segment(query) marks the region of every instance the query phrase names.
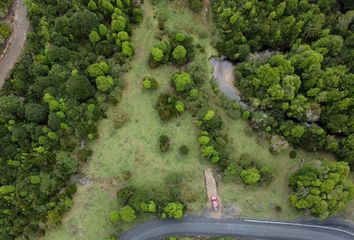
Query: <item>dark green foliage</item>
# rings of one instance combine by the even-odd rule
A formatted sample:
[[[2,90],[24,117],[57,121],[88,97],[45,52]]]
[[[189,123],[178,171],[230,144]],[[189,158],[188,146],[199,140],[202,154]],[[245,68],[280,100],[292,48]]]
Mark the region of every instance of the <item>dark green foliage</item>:
[[[42,123],[46,122],[48,111],[47,107],[43,105],[39,104],[31,103],[29,103],[25,105],[25,116],[28,121],[36,123]]]
[[[353,120],[354,78],[353,51],[353,29],[352,19],[353,13],[344,11],[352,8],[352,1],[278,1],[271,4],[266,1],[227,0],[212,2],[216,24],[222,39],[217,45],[219,51],[233,61],[240,62],[235,68],[236,84],[244,99],[254,108],[254,112],[244,111],[242,115],[243,119],[251,119],[254,128],[284,136],[287,140],[310,151],[323,150],[330,151],[354,167],[352,147],[348,143],[354,129],[351,124]],[[249,53],[256,53],[246,59]]]
[[[177,101],[178,101],[178,98],[170,94],[161,94],[159,97],[157,105],[157,109],[160,117],[162,121],[167,121],[173,118],[178,116],[178,112],[175,106]]]
[[[14,0],[2,0],[0,3],[0,19],[4,17],[8,14],[8,12],[14,2]]]
[[[188,0],[188,5],[191,10],[196,13],[198,13],[202,11],[203,7],[203,0]]]
[[[134,18],[136,22],[141,21],[141,12],[138,4],[121,6],[122,13],[113,15],[115,19],[124,19],[124,32],[113,36],[111,26],[112,14],[107,7],[102,6],[96,1],[89,3],[91,1],[61,1],[34,0],[26,1],[31,22],[31,31],[28,35],[26,47],[21,60],[18,63],[0,93],[0,226],[0,239],[12,240],[22,236],[27,239],[44,235],[45,229],[60,223],[62,215],[71,208],[75,187],[70,180],[72,175],[79,172],[80,161],[86,161],[93,152],[85,145],[97,136],[97,123],[103,116],[109,102],[113,102],[116,92],[112,92],[114,87],[120,85],[118,79],[121,73],[119,64],[127,61],[128,54],[132,54],[129,39],[132,30],[130,19]],[[116,44],[115,36],[124,40],[121,46]],[[10,1],[0,1],[0,15],[4,5]],[[97,34],[92,42],[89,35],[94,30]],[[111,1],[116,8],[119,1]],[[95,64],[92,71],[88,71],[88,67]],[[96,77],[105,77],[100,79],[96,81]],[[99,73],[94,77],[90,76]]]
[[[203,83],[209,80],[208,77],[208,75],[207,62],[200,59],[196,59],[196,60],[190,63],[187,68],[187,72],[190,74],[192,79],[193,79],[194,83],[198,85],[199,86]]]
[[[169,63],[167,62],[172,62],[178,65],[182,65],[190,61],[194,58],[194,48],[192,42],[193,41],[192,37],[186,35],[182,33],[177,32],[170,35],[168,39],[161,41],[157,44],[154,47],[151,51],[149,58],[149,65],[151,68],[155,68],[162,64]]]
[[[124,205],[128,204],[128,203],[134,195],[136,191],[136,189],[130,186],[122,188],[118,193],[117,191],[117,198],[120,204]]]
[[[94,91],[93,87],[91,83],[86,76],[80,75],[76,75],[78,76],[73,76],[69,78],[66,84],[66,89],[70,96],[74,98],[79,101],[83,101],[93,96]]]
[[[295,159],[297,155],[297,152],[292,150],[292,151],[289,152],[289,157],[293,159]]]
[[[349,172],[350,170],[348,164],[344,162],[324,162],[320,163],[314,164],[303,167],[290,177],[290,187],[292,188],[293,192],[290,197],[290,201],[295,208],[302,210],[310,209],[312,215],[317,216],[323,219],[335,213],[336,212],[345,208],[347,202],[354,198],[354,186],[349,177]]]
[[[159,138],[159,147],[161,152],[167,152],[169,150],[170,146],[170,140],[168,136],[166,135],[161,135]]]
[[[72,15],[72,17],[70,17],[68,26],[70,33],[72,33],[76,38],[80,38],[87,37],[93,29],[97,27],[99,25],[99,21],[97,16],[93,13],[87,10],[77,12]]]
[[[189,150],[188,146],[184,145],[183,145],[179,147],[179,150],[180,154],[184,155],[188,155],[189,151]]]

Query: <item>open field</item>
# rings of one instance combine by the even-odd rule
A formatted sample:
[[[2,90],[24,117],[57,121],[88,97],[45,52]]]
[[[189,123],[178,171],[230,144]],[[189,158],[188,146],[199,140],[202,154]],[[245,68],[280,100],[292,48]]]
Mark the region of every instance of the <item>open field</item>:
[[[150,70],[147,65],[148,55],[152,47],[157,41],[154,37],[156,26],[152,16],[153,12],[149,4],[144,4],[144,22],[136,30],[133,38],[137,51],[131,63],[132,69],[123,77],[127,84],[122,101],[117,107],[112,107],[108,113],[108,119],[102,121],[99,126],[100,138],[91,144],[94,152],[91,160],[83,170],[83,174],[90,179],[91,183],[85,186],[78,186],[78,191],[74,199],[74,205],[71,211],[64,217],[62,225],[48,233],[43,239],[59,240],[84,239],[97,239],[97,236],[107,236],[114,231],[114,225],[108,221],[109,212],[117,207],[115,194],[123,185],[128,183],[144,187],[159,187],[163,189],[165,177],[170,173],[183,172],[185,183],[183,184],[182,195],[189,203],[189,209],[194,212],[199,212],[204,206],[206,200],[204,187],[203,170],[204,161],[199,159],[199,147],[195,138],[196,133],[193,120],[190,115],[186,114],[177,119],[165,124],[161,122],[154,107],[157,101],[158,94],[168,88],[171,77],[175,69],[169,66],[163,66],[155,70]],[[145,75],[156,77],[160,85],[160,89],[155,92],[143,92],[141,82]],[[171,140],[171,150],[166,153],[160,153],[158,146],[158,139],[161,134],[167,134]],[[123,114],[129,119],[125,125],[118,129],[114,129],[114,121]],[[178,152],[178,147],[184,144],[190,148],[189,156],[181,156]],[[132,175],[127,183],[122,176],[123,171],[130,171]]]
[[[151,4],[147,3],[143,5],[144,15],[144,21],[134,32],[133,41],[137,52],[131,62],[131,68],[123,77],[127,85],[124,91],[122,100],[118,106],[109,108],[108,118],[102,121],[99,126],[100,138],[92,143],[94,153],[89,163],[84,167],[82,172],[90,181],[85,185],[79,185],[74,200],[74,205],[70,212],[64,217],[62,225],[48,232],[41,240],[83,240],[104,239],[116,230],[116,226],[110,223],[108,219],[109,212],[118,207],[115,195],[119,189],[127,184],[143,187],[159,187],[163,192],[165,179],[170,173],[183,172],[184,178],[182,193],[183,198],[187,201],[190,213],[200,214],[205,206],[206,196],[204,187],[203,170],[207,163],[200,158],[198,145],[196,139],[197,132],[193,118],[186,112],[181,117],[166,124],[161,122],[154,107],[159,93],[166,91],[169,87],[170,79],[176,69],[168,65],[152,70],[147,66],[147,62],[150,50],[158,40],[157,23]],[[238,213],[242,216],[249,216],[263,218],[270,218],[289,219],[299,217],[298,213],[288,204],[287,185],[288,176],[300,165],[299,159],[305,158],[305,162],[310,160],[314,155],[297,150],[298,155],[296,159],[290,159],[287,151],[274,157],[268,150],[268,142],[262,142],[260,146],[256,143],[257,137],[243,119],[234,120],[223,114],[226,122],[225,132],[229,134],[233,157],[238,159],[241,154],[248,153],[261,163],[269,166],[274,170],[275,179],[269,186],[263,187],[255,186],[251,187],[225,180],[219,181],[219,193],[223,201],[224,207],[235,207],[236,211],[230,214]],[[210,43],[211,32],[208,28],[210,23],[204,17],[193,15],[184,8],[182,15],[180,4],[176,1],[169,6],[162,4],[157,12],[162,10],[169,18],[166,23],[167,29],[180,30],[193,35],[195,39],[202,37],[196,41],[205,47],[205,53],[200,55],[207,58],[215,53]],[[153,76],[158,80],[160,87],[156,92],[147,92],[142,90],[141,81],[144,76]],[[166,153],[160,153],[158,146],[158,139],[161,134],[167,134],[171,140],[171,150]],[[189,156],[181,156],[178,152],[178,147],[184,144],[190,148]],[[117,130],[114,124],[124,118],[128,120]],[[123,172],[131,172],[131,178],[127,181],[123,179]],[[282,211],[278,212],[274,209],[275,205],[282,206]]]

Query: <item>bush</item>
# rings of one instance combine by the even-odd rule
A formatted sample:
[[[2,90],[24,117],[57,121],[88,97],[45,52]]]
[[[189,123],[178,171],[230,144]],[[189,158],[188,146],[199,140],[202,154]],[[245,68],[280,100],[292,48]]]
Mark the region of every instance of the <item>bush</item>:
[[[188,0],[188,5],[191,10],[196,13],[200,13],[202,11],[203,7],[203,0]]]
[[[128,206],[124,206],[126,207],[121,208],[119,212],[120,218],[121,216],[122,221],[129,223],[134,222],[136,218],[135,211],[132,207]]]
[[[159,138],[159,147],[162,153],[163,152],[167,152],[169,150],[170,146],[170,140],[168,136],[166,135],[161,135]]]
[[[289,156],[291,159],[295,159],[297,156],[297,152],[293,150],[289,152]]]
[[[159,97],[157,105],[158,112],[161,120],[166,121],[178,116],[179,113],[178,112],[175,106],[178,100],[175,96],[168,94],[161,94]]]
[[[179,150],[180,154],[184,155],[188,155],[189,151],[189,150],[188,146],[184,145],[183,145],[179,147]]]
[[[117,198],[119,203],[124,206],[127,205],[130,200],[134,195],[136,191],[136,189],[135,188],[131,186],[126,186],[128,187],[124,187],[117,192]]]
[[[115,224],[116,223],[120,220],[120,216],[118,211],[114,210],[110,212],[109,218],[111,222]]]
[[[251,185],[256,183],[259,182],[259,181],[261,177],[259,172],[255,167],[251,167],[251,168],[243,170],[241,170],[240,175],[243,182],[248,185]]]
[[[145,89],[149,89],[147,90],[151,89],[153,90],[158,88],[159,86],[159,85],[155,78],[148,77],[144,77],[143,80],[143,88]]]

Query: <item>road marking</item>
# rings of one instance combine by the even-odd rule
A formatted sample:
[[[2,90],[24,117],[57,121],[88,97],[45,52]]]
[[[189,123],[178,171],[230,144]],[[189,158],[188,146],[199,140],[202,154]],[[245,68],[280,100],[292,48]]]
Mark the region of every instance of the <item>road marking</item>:
[[[282,225],[298,226],[314,228],[319,228],[333,230],[342,232],[347,234],[351,236],[354,236],[354,233],[349,231],[348,231],[338,228],[326,226],[309,224],[305,224],[290,222],[283,222],[273,221],[259,220],[255,220],[247,219],[244,221],[248,222],[259,223],[268,223]]]

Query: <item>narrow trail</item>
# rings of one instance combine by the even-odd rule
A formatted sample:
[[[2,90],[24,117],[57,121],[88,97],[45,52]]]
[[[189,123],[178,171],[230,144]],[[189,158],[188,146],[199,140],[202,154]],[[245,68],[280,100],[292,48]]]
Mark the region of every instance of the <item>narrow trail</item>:
[[[13,28],[13,32],[10,38],[10,44],[6,47],[5,52],[0,59],[0,89],[4,84],[6,79],[15,65],[19,58],[25,45],[28,30],[30,25],[27,16],[27,11],[24,5],[23,0],[16,0],[15,2],[14,13],[15,17],[14,18]]]

